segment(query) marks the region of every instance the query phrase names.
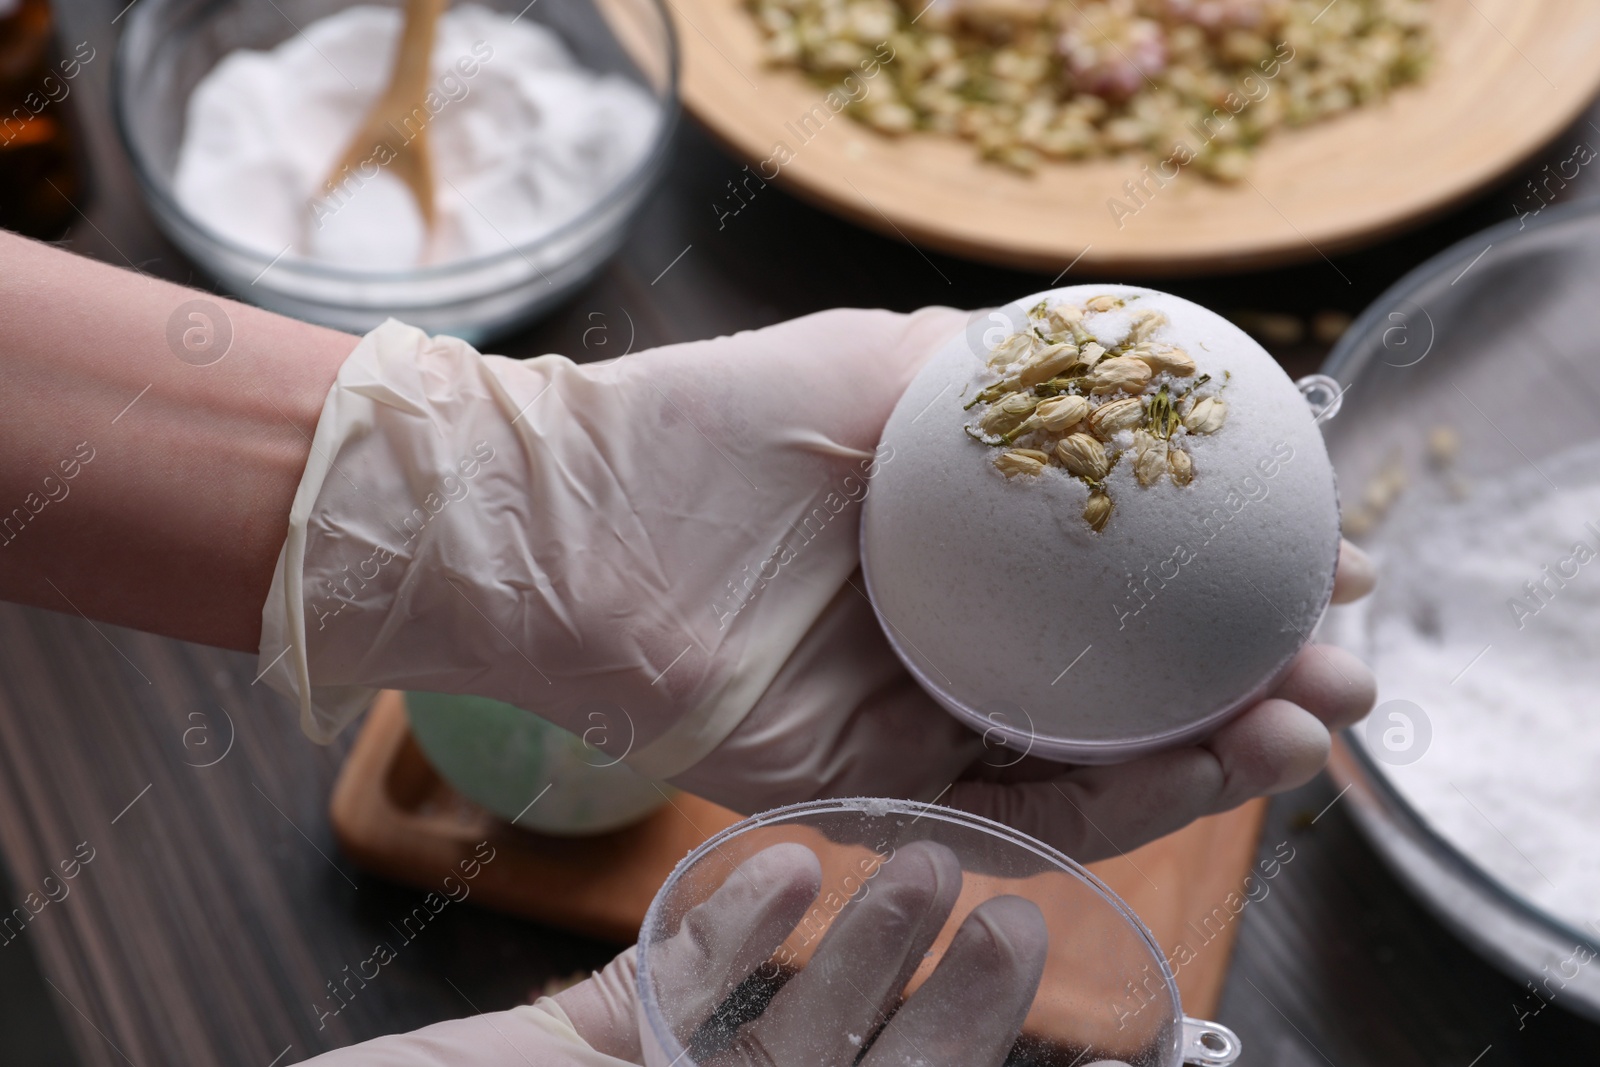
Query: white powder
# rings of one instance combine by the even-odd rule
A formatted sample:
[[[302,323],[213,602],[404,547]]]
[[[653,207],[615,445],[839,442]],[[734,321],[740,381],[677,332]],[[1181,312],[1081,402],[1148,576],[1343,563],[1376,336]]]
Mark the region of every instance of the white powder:
[[[312,24],[271,51],[230,52],[197,86],[190,99],[174,192],[187,211],[219,234],[270,257],[284,252],[357,269],[394,270],[500,254],[548,234],[609,194],[646,155],[662,116],[651,93],[623,76],[596,74],[577,65],[556,34],[531,19],[513,19],[473,4],[448,10],[438,26],[423,126],[431,145],[437,188],[435,231],[429,243],[420,215],[404,184],[381,166],[381,157],[346,180],[340,192],[312,206],[311,202],[388,79],[402,20],[396,9],[356,5]]]
[[[1382,564],[1383,582],[1369,602],[1329,615],[1329,633],[1372,663],[1380,681],[1378,722],[1388,727],[1383,701],[1404,699],[1420,707],[1431,725],[1431,742],[1415,763],[1383,766],[1402,793],[1444,837],[1511,889],[1576,925],[1600,918],[1600,646],[1600,442],[1594,440],[1502,480],[1476,484],[1467,499],[1455,499],[1441,479],[1428,479],[1403,494],[1369,545]],[[1381,759],[1389,753],[1368,744]]]

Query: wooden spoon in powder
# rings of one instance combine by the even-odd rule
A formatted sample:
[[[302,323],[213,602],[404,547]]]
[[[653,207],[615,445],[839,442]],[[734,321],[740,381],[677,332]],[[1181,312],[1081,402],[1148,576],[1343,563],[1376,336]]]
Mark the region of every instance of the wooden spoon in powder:
[[[417,203],[425,228],[431,232],[435,217],[435,183],[426,127],[431,116],[422,102],[426,95],[437,22],[450,0],[407,0],[402,33],[387,88],[377,99],[325,180],[325,189],[331,194],[339,185],[345,174],[370,159],[376,159],[407,186]]]

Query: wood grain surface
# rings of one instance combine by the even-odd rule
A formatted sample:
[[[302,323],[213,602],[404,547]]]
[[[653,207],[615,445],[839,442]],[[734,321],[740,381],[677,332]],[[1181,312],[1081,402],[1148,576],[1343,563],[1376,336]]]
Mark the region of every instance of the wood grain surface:
[[[6,999],[0,1058],[5,1067],[60,1067],[70,1055],[39,1034],[58,1027],[81,1067],[280,1067],[346,1042],[517,1003],[548,980],[605,962],[617,947],[463,904],[451,907],[322,1030],[313,1008],[328,982],[361,959],[424,895],[360,873],[340,854],[325,812],[347,741],[325,750],[304,741],[288,703],[254,685],[255,658],[89,624],[63,603],[58,613],[0,604],[0,848],[16,905],[85,840],[98,850],[62,902],[49,904],[0,950],[0,992]],[[1600,1030],[1553,1005],[1519,1029],[1514,1009],[1527,994],[1461,945],[1406,894],[1361,840],[1325,779],[1272,802],[1258,860],[1285,843],[1296,851],[1265,899],[1245,909],[1218,1016],[1246,1039],[1243,1067],[1490,1067],[1600,1063]],[[767,324],[831,306],[991,305],[1048,285],[1053,277],[987,267],[855,228],[773,187],[730,218],[716,208],[742,166],[691,123],[680,128],[667,174],[638,217],[625,248],[597,279],[542,323],[493,347],[513,357],[557,351],[588,360]],[[1600,112],[1592,108],[1510,178],[1448,217],[1365,250],[1282,270],[1192,278],[1166,288],[1224,312],[1354,313],[1426,256],[1483,227],[1537,208],[1525,184],[1572,159],[1578,142],[1600,147]],[[71,100],[92,166],[92,194],[68,243],[77,252],[203,287],[208,283],[154,231],[111,126],[108,72],[124,0],[56,0],[63,41],[92,43],[98,56],[73,83]],[[1308,339],[1269,345],[1295,374],[1313,370],[1327,348]],[[1552,191],[1561,200],[1600,196],[1600,173],[1592,165]],[[29,537],[74,519],[66,506],[41,514]],[[233,751],[210,769],[225,731],[224,709],[239,732]],[[1069,280],[1094,280],[1082,264]]]
[[[1227,186],[1187,172],[1140,199],[1129,199],[1124,182],[1145,182],[1141,157],[1050,163],[1028,176],[980,160],[970,142],[931,133],[888,138],[825,107],[823,90],[797,70],[766,65],[759,28],[741,0],[673,0],[683,51],[682,93],[686,106],[759,174],[863,226],[953,253],[1054,273],[1071,264],[1122,274],[1173,275],[1295,261],[1354,247],[1449,206],[1505,173],[1569,123],[1600,87],[1600,6],[1589,0],[1431,0],[1436,62],[1425,79],[1379,103],[1269,138],[1241,183]],[[741,179],[741,197],[755,187]]]

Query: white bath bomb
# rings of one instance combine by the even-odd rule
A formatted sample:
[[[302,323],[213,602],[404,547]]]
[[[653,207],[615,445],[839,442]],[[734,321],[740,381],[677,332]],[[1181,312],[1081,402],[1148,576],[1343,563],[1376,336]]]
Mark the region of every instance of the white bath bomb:
[[[862,554],[870,594],[889,639],[914,676],[942,705],[994,739],[1041,756],[1077,762],[1115,762],[1201,738],[1278,684],[1329,602],[1339,545],[1339,513],[1333,472],[1309,405],[1272,357],[1232,323],[1189,301],[1147,289],[1094,284],[1033,294],[993,313],[947,344],[916,377],[885,426],[880,465],[864,504]],[[1089,420],[1061,426],[1087,407]]]

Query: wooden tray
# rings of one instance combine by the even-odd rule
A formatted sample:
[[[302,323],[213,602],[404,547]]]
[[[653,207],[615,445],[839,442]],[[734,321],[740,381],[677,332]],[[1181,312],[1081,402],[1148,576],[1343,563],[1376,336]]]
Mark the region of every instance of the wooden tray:
[[[331,823],[345,853],[366,871],[432,891],[485,841],[496,851],[492,862],[480,866],[471,897],[482,905],[623,944],[633,941],[655,892],[679,860],[708,837],[739,820],[738,814],[684,793],[639,824],[613,833],[587,838],[553,838],[516,828],[461,797],[435,772],[409,733],[401,693],[381,693],[366,719],[335,784],[330,805]],[[1089,866],[1138,913],[1169,953],[1182,941],[1195,948],[1198,957],[1178,970],[1178,982],[1186,1012],[1208,1017],[1216,1008],[1238,924],[1230,921],[1200,949],[1208,935],[1197,932],[1232,893],[1244,894],[1241,884],[1255,856],[1265,802],[1258,800],[1224,815],[1209,817],[1125,856]]]
[[[1568,126],[1600,87],[1600,5],[1591,0],[1433,0],[1434,66],[1423,82],[1396,92],[1391,100],[1269,139],[1255,159],[1244,183],[1227,187],[1184,172],[1130,217],[1114,218],[1107,205],[1129,179],[1141,180],[1142,159],[1048,164],[1031,178],[979,161],[971,143],[930,134],[888,139],[840,114],[799,140],[793,129],[825,95],[798,71],[764,66],[758,28],[740,0],[671,0],[683,56],[681,91],[686,107],[755,171],[782,144],[795,154],[774,180],[819,205],[893,238],[1004,264],[1054,273],[1079,260],[1077,273],[1174,274],[1262,266],[1317,257],[1379,238],[1481,190]],[[719,189],[707,194],[730,212],[759,190],[759,181],[742,177],[741,201]]]

